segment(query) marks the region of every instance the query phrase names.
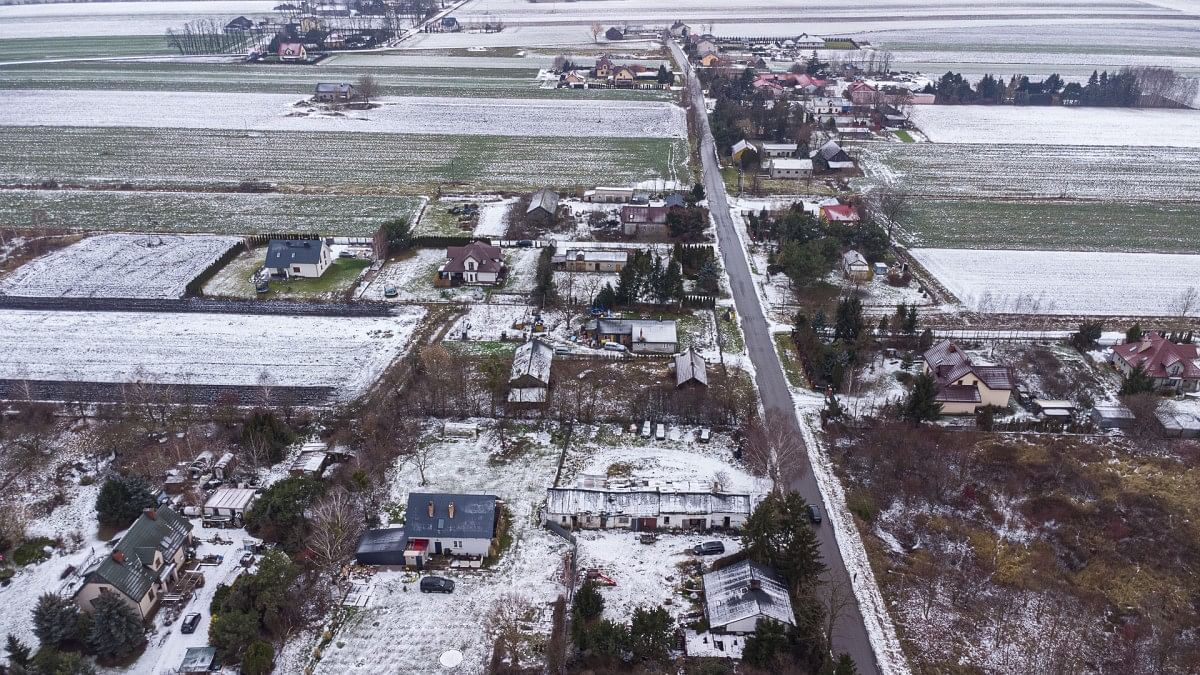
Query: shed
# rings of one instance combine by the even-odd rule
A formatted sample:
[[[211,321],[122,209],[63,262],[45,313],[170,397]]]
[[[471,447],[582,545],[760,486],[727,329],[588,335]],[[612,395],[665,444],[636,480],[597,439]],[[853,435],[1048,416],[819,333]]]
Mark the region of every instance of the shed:
[[[361,565],[405,565],[404,553],[407,545],[407,538],[404,527],[393,527],[367,530],[362,535],[355,553],[356,562]]]
[[[698,385],[702,387],[707,387],[707,380],[706,363],[703,357],[693,348],[674,356],[675,379],[677,388],[686,385]]]
[[[1136,418],[1133,412],[1128,408],[1122,405],[1101,405],[1093,408],[1090,414],[1093,424],[1100,429],[1124,429],[1130,427]]]
[[[203,507],[203,515],[207,518],[227,518],[231,520],[243,518],[246,511],[250,509],[258,496],[256,490],[249,488],[219,488],[206,501]]]
[[[844,253],[842,257],[842,266],[845,278],[855,281],[866,281],[870,279],[871,271],[866,259],[857,251],[852,249]]]
[[[476,437],[478,433],[478,425],[474,423],[456,422],[445,422],[443,429],[443,435],[447,437],[470,438]]]
[[[216,648],[209,646],[202,647],[188,647],[178,670],[178,675],[198,675],[210,673],[216,657]]]
[[[554,352],[550,346],[534,338],[519,347],[515,352],[509,382],[510,390],[509,403],[542,403],[546,401]]]
[[[557,193],[547,188],[544,188],[534,193],[531,198],[530,203],[526,211],[527,215],[532,215],[540,212],[549,216],[553,217],[556,213],[560,198]]]
[[[1200,418],[1190,413],[1168,409],[1160,409],[1155,414],[1156,418],[1161,426],[1163,436],[1170,438],[1183,438],[1187,439],[1200,437]]]

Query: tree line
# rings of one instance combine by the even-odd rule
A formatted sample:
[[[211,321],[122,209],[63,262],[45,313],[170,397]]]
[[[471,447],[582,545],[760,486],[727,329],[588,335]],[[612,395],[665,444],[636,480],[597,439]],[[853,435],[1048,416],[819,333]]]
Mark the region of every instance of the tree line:
[[[935,94],[935,103],[943,104],[1073,105],[1095,107],[1180,107],[1195,99],[1200,80],[1183,75],[1166,66],[1125,67],[1118,72],[1094,71],[1085,83],[1067,82],[1057,74],[1052,74],[1041,80],[1034,80],[1026,75],[1013,75],[1007,83],[991,74],[986,74],[973,85],[960,74],[949,71],[934,84],[927,85],[923,92]]]

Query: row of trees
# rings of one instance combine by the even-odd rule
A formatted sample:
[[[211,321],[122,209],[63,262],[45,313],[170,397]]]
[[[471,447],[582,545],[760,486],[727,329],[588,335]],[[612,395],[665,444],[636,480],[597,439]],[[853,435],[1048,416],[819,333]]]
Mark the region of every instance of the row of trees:
[[[935,94],[938,104],[990,104],[1045,105],[1062,104],[1109,107],[1178,107],[1182,104],[1188,104],[1195,98],[1200,81],[1165,67],[1144,66],[1124,68],[1114,73],[1093,71],[1086,83],[1066,82],[1057,74],[1052,74],[1042,80],[1034,80],[1024,75],[1013,75],[1007,84],[991,74],[985,74],[974,86],[958,73],[948,72],[935,84],[926,87],[925,92]]]
[[[857,224],[824,221],[804,211],[800,204],[796,204],[782,214],[773,215],[765,210],[758,214],[750,213],[747,226],[751,237],[757,240],[774,240],[775,247],[769,259],[771,273],[782,272],[796,285],[803,286],[823,278],[833,270],[844,250],[854,248],[869,260],[881,260],[888,252],[888,233],[874,221],[869,212],[863,212],[867,217]]]

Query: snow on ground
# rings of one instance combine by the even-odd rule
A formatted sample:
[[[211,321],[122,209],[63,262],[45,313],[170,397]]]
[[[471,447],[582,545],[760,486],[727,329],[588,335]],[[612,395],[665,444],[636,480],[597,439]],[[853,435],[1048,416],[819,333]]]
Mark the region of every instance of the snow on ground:
[[[490,654],[490,642],[484,634],[484,620],[492,608],[514,594],[529,600],[540,612],[536,630],[548,633],[550,612],[548,604],[566,591],[561,578],[567,542],[539,526],[537,506],[545,500],[545,490],[553,481],[558,454],[545,432],[527,431],[528,452],[503,464],[489,464],[489,453],[498,443],[491,431],[486,429],[478,439],[435,439],[431,465],[426,470],[427,485],[421,486],[418,472],[409,465],[398,465],[392,472],[391,501],[405,503],[409,491],[433,491],[493,494],[503,499],[512,513],[513,544],[492,569],[439,571],[457,584],[452,595],[418,593],[414,578],[400,571],[381,571],[374,578],[368,604],[335,635],[314,672],[331,674],[422,673],[440,672],[437,659],[445,650],[456,649],[464,653],[463,665],[454,672],[467,674],[484,673]]]
[[[574,532],[578,542],[578,563],[581,576],[593,568],[616,583],[612,586],[602,583],[599,590],[605,601],[603,616],[616,622],[628,622],[635,608],[641,606],[656,607],[665,605],[678,623],[686,623],[684,615],[703,610],[700,593],[684,591],[681,584],[688,577],[679,566],[699,559],[710,563],[714,557],[701,558],[692,554],[692,547],[705,541],[722,541],[725,546],[725,555],[732,555],[741,549],[740,537],[700,533],[676,533],[658,532],[658,541],[651,544],[641,544],[638,533],[621,528],[609,530],[582,530]]]
[[[505,198],[497,201],[481,203],[477,224],[472,236],[481,237],[503,237],[508,227],[508,216],[512,206],[518,199],[514,198]]]
[[[292,94],[262,94],[206,92],[138,91],[18,90],[0,97],[0,126],[131,127],[344,132],[493,136],[576,137],[582,135],[611,138],[684,138],[687,134],[684,109],[670,103],[611,100],[501,99],[430,97],[380,97],[374,101],[380,108],[334,112],[313,105],[293,106],[303,98]]]
[[[524,333],[512,327],[517,322],[529,322],[538,310],[534,307],[518,304],[477,303],[468,305],[466,313],[457,320],[446,333],[445,340],[461,341],[465,332],[465,339],[471,341],[498,341],[503,338],[511,340]]]
[[[912,121],[935,143],[984,143],[1030,145],[1052,144],[1102,146],[1158,146],[1200,148],[1200,110],[1178,110],[1080,107],[1051,107],[981,106],[913,106]]]
[[[504,285],[497,288],[465,285],[447,288],[434,287],[435,274],[446,261],[446,249],[416,249],[413,254],[387,263],[373,280],[358,293],[360,298],[401,302],[483,302],[490,296],[507,297],[506,301],[524,304],[525,296],[535,287],[536,267],[540,249],[505,248],[503,253],[508,270],[508,278]],[[385,297],[388,288],[396,289],[396,298]]]
[[[333,386],[341,397],[349,398],[367,388],[397,356],[405,351],[424,309],[409,306],[386,317],[343,317],[52,311],[0,310],[0,378],[110,382],[145,382],[187,384],[259,385],[264,374],[271,386]]]
[[[37,297],[182,298],[185,294],[187,284],[242,240],[235,237],[159,235],[103,234],[94,236],[26,263],[0,280],[0,295]]]
[[[913,249],[909,252],[968,308],[986,313],[1077,314],[1124,316],[1166,316],[1178,314],[1178,302],[1185,293],[1194,292],[1200,280],[1200,255],[1127,253],[944,249]]]
[[[199,19],[214,19],[222,24],[241,14],[252,18],[278,15],[272,11],[277,2],[262,0],[192,0],[186,1],[109,2],[24,4],[0,6],[0,39],[64,37],[75,36],[163,35],[168,28],[182,28],[182,24]]]

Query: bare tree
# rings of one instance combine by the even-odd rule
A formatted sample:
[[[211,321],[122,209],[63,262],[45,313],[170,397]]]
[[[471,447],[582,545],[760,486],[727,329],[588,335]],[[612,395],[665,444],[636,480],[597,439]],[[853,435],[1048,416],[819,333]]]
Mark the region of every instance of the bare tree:
[[[834,644],[834,631],[839,620],[844,616],[847,611],[856,606],[856,600],[851,585],[844,579],[833,579],[828,574],[820,591],[822,604],[825,611],[825,631],[827,644]]]
[[[401,459],[403,464],[411,464],[418,472],[421,486],[427,485],[426,471],[431,464],[433,458],[433,444],[428,442],[420,442],[415,445],[410,453]]]
[[[508,593],[498,598],[485,620],[485,632],[493,639],[497,656],[506,660],[508,665],[515,669],[520,668],[520,649],[524,639],[524,633],[520,624],[530,620],[534,608],[527,598],[515,593]]]
[[[886,228],[889,242],[891,242],[893,227],[909,216],[913,207],[911,199],[907,194],[894,189],[885,189],[874,190],[868,195],[867,202],[868,210],[878,224],[886,224]]]
[[[1169,310],[1172,316],[1176,317],[1181,327],[1186,323],[1186,319],[1200,307],[1200,294],[1195,286],[1190,286],[1171,299],[1169,306]]]
[[[379,94],[379,88],[376,79],[371,74],[365,74],[360,76],[354,86],[355,90],[358,95],[362,97],[364,101],[368,102]]]
[[[273,385],[273,379],[269,371],[264,367],[258,375],[257,382],[259,398],[259,405],[263,407],[269,407],[272,401]]]
[[[807,462],[807,452],[803,442],[793,431],[795,425],[786,419],[786,413],[771,411],[767,413],[765,422],[752,421],[745,427],[747,463],[753,473],[768,477],[772,482],[773,489],[778,492],[786,491],[791,482],[800,476]]]
[[[604,31],[603,26],[599,23],[593,23],[590,27],[590,31],[593,37],[594,42],[599,42],[599,37]]]
[[[357,501],[343,488],[338,487],[332,491],[312,507],[310,521],[311,533],[306,542],[313,555],[313,559],[319,567],[327,571],[333,571],[348,558],[357,542],[364,526],[364,520]]]

